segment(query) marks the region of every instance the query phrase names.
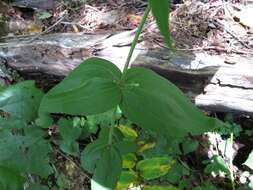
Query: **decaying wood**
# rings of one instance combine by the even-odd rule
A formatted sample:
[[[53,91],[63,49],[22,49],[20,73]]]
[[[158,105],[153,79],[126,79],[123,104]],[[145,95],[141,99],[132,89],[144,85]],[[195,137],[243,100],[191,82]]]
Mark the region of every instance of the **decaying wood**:
[[[172,53],[165,49],[154,49],[147,47],[145,41],[141,41],[137,46],[131,64],[132,67],[139,66],[149,68],[176,84],[180,88],[191,98],[195,101],[196,105],[207,110],[226,112],[244,113],[253,115],[253,61],[245,58],[240,58],[232,65],[226,64],[224,58],[220,56],[213,56],[202,53],[194,54]],[[94,56],[102,57],[111,61],[122,70],[135,31],[129,31],[115,34],[100,34],[96,35],[78,34],[60,34],[46,35],[32,41],[33,37],[24,37],[16,39],[5,39],[0,45],[0,57],[3,64],[16,70],[27,78],[32,78],[39,79],[43,78],[60,80],[84,60],[89,57]]]

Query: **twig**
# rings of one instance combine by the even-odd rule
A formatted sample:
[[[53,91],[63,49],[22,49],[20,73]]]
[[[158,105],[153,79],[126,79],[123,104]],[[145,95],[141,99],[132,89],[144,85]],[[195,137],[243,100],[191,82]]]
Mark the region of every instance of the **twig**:
[[[82,169],[73,159],[61,152],[61,149],[60,151],[57,147],[56,150],[59,154],[60,154],[66,159],[75,165],[75,167],[82,171]],[[84,176],[90,180],[90,178],[87,174],[83,173]]]
[[[69,25],[77,25],[83,29],[90,30],[88,31],[93,31],[90,27],[83,25],[77,22],[67,22],[63,21],[65,22],[61,22],[62,24]]]
[[[231,31],[227,29],[227,28],[222,25],[222,23],[220,23],[220,22],[216,20],[215,22],[214,20],[214,26],[215,24],[218,28],[222,29],[221,28],[223,29],[234,38],[245,47],[249,49],[251,48],[248,44],[244,42]]]
[[[64,11],[63,16],[59,19],[51,26],[49,27],[45,30],[37,35],[30,40],[26,42],[29,43],[31,43],[32,42],[38,38],[42,35],[43,35],[49,32],[56,26],[63,21],[63,20],[66,16],[66,14],[67,16],[66,11]]]

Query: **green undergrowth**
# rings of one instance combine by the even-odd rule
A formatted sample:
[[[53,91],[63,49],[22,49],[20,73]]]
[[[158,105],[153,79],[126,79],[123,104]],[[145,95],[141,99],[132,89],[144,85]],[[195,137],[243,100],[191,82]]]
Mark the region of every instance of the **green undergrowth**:
[[[196,163],[201,166],[198,171],[186,159],[201,148],[208,148],[208,142],[205,146],[196,137],[210,133],[223,135],[227,141],[226,147],[231,148],[236,137],[240,131],[230,120],[223,122],[215,118],[207,116],[192,103],[174,84],[150,70],[142,68],[128,68],[132,55],[145,22],[150,12],[152,12],[166,44],[171,50],[175,51],[171,42],[168,25],[169,5],[168,0],[162,0],[158,3],[154,0],[149,0],[149,4],[144,14],[135,36],[123,71],[121,71],[110,61],[96,57],[88,58],[76,68],[63,80],[46,93],[36,87],[33,81],[23,81],[8,87],[0,87],[0,107],[1,111],[0,124],[0,190],[17,190],[26,189],[30,190],[65,189],[73,189],[71,182],[82,175],[91,182],[91,189],[97,190],[108,189],[115,189],[174,190],[183,189],[204,190],[213,190],[221,188],[214,185],[211,177],[206,177],[211,174],[219,175],[223,173],[228,182],[225,186],[233,189],[237,188],[231,157],[218,153]],[[66,173],[74,174],[77,169],[80,173],[70,180]],[[245,165],[252,168],[252,156],[250,155]],[[63,172],[60,160],[69,161],[64,167],[67,172]],[[201,170],[205,174],[199,174]]]

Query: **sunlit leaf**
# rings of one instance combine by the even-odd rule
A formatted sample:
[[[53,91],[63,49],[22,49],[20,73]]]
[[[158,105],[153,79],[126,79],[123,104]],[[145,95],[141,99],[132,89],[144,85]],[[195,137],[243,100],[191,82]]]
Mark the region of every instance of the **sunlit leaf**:
[[[175,162],[172,158],[168,157],[157,157],[153,158],[142,160],[139,162],[138,162],[136,167],[140,172],[143,177],[148,180],[154,179],[158,178],[167,174],[171,167]]]
[[[130,154],[123,155],[123,165],[122,167],[124,168],[131,169],[136,165],[137,159],[136,155],[132,153],[128,153]]]
[[[146,151],[146,150],[154,148],[156,144],[155,142],[151,142],[139,141],[138,144],[139,147],[138,152],[140,153]]]
[[[128,187],[133,186],[138,183],[138,176],[136,172],[132,171],[123,171],[120,176],[120,178],[117,184],[116,190],[120,190],[130,188]]]
[[[132,139],[136,139],[138,135],[136,131],[133,129],[127,126],[123,125],[118,125],[117,128],[119,128],[119,129],[125,137]]]
[[[253,150],[249,155],[247,159],[243,164],[247,166],[251,169],[253,170]]]

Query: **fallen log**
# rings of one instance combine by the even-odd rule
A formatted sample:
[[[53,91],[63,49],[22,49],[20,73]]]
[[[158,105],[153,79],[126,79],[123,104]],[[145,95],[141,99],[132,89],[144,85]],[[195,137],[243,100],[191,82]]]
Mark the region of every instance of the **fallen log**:
[[[147,46],[144,40],[137,45],[130,67],[140,66],[149,68],[176,84],[180,88],[194,101],[197,106],[210,111],[242,113],[253,115],[253,60],[241,57],[233,64],[226,64],[224,57],[216,55],[210,55],[203,53],[196,53],[188,54],[177,52],[172,54],[168,49],[162,48],[155,49]],[[102,57],[111,61],[122,70],[132,40],[134,35],[134,31],[128,31],[115,34],[99,34],[95,35],[79,34],[54,34],[42,36],[32,36],[17,38],[5,38],[0,44],[0,63],[17,71],[26,78],[38,80],[60,80],[84,60],[89,57],[94,56]]]

